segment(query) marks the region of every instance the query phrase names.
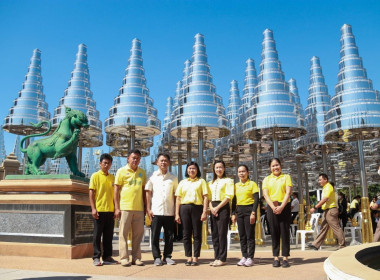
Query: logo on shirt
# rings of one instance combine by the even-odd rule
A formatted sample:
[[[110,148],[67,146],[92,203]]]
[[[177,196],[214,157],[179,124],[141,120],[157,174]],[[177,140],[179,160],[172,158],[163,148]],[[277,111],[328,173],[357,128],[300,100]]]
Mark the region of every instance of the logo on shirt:
[[[142,177],[142,173],[138,173],[140,174],[137,176]]]

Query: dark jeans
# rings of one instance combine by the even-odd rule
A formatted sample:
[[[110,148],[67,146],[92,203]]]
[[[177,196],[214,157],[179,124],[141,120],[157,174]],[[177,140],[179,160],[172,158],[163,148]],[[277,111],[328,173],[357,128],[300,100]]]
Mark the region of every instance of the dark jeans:
[[[112,256],[112,244],[114,229],[114,212],[98,212],[99,216],[99,219],[94,219],[94,225],[93,244],[94,250],[93,259],[102,257],[104,261],[108,257]],[[101,252],[101,238],[103,234],[103,254],[102,256]]]
[[[254,259],[255,247],[255,224],[250,224],[250,216],[252,212],[252,204],[250,205],[238,205],[236,210],[237,218],[237,223],[240,241],[242,256],[246,258]]]
[[[272,246],[273,256],[278,257],[280,250],[280,236],[282,241],[282,257],[286,257],[290,255],[290,225],[291,207],[290,203],[287,203],[281,214],[278,215],[273,213],[273,210],[268,206],[267,212],[270,229],[271,233],[272,241]]]
[[[203,205],[186,204],[182,204],[180,207],[180,216],[183,227],[183,239],[185,254],[186,257],[199,257],[200,255],[202,239],[202,224],[201,217],[203,210]],[[194,239],[194,256],[192,253],[192,235]]]
[[[164,239],[165,241],[163,258],[172,258],[173,245],[174,231],[175,227],[174,216],[170,216],[154,215],[151,225],[152,247],[152,253],[154,259],[161,258],[161,254],[159,241],[160,237],[161,229],[163,226],[164,230]]]
[[[218,211],[218,216],[216,217],[211,214],[211,219],[212,239],[214,251],[214,256],[215,260],[220,260],[225,262],[227,257],[227,239],[228,227],[230,219],[230,208],[229,203],[224,206]],[[220,201],[213,201],[211,206],[215,207],[219,205]]]

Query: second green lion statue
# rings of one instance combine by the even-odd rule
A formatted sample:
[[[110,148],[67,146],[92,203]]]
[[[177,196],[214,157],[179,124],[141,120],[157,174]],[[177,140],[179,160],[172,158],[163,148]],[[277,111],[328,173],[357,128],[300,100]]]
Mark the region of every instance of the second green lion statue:
[[[77,158],[76,154],[81,128],[86,128],[89,126],[87,117],[82,111],[76,110],[66,107],[65,112],[65,118],[61,120],[57,128],[53,133],[53,134],[45,138],[37,140],[32,143],[25,149],[23,148],[23,144],[26,139],[33,137],[47,135],[51,130],[51,124],[47,120],[33,125],[35,127],[41,128],[44,123],[48,124],[48,130],[44,133],[28,135],[21,140],[20,146],[22,153],[27,153],[28,161],[26,164],[24,173],[27,175],[41,175],[46,173],[39,170],[39,167],[44,164],[47,158],[55,159],[65,157],[72,173],[77,176],[85,177],[85,174],[79,171],[77,163]]]

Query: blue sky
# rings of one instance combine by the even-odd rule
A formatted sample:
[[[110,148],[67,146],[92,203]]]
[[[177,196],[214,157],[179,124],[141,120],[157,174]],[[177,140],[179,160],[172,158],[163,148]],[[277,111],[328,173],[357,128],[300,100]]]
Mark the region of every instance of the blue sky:
[[[196,33],[204,33],[208,57],[218,94],[222,96],[227,107],[230,82],[234,79],[238,80],[241,94],[243,88],[245,61],[249,58],[254,58],[258,70],[260,62],[262,32],[267,28],[273,29],[279,56],[287,80],[293,78],[297,79],[302,105],[306,107],[310,59],[314,54],[320,58],[330,95],[333,95],[338,72],[340,28],[344,23],[351,24],[366,70],[376,89],[380,89],[380,1],[341,1],[337,0],[323,1],[209,1],[205,0],[181,1],[172,0],[138,1],[78,1],[54,1],[34,1],[0,0],[0,86],[1,90],[0,115],[2,122],[22,86],[33,49],[38,48],[42,51],[42,71],[44,90],[51,114],[58,103],[58,99],[62,97],[72,70],[78,44],[85,43],[88,47],[88,58],[91,86],[102,123],[106,118],[121,85],[128,59],[132,38],[139,38],[142,42],[143,56],[148,88],[158,110],[160,120],[164,118],[166,98],[174,95],[176,83],[182,76],[183,64],[186,59],[191,58],[193,41]],[[12,151],[15,136],[5,133],[7,154]]]

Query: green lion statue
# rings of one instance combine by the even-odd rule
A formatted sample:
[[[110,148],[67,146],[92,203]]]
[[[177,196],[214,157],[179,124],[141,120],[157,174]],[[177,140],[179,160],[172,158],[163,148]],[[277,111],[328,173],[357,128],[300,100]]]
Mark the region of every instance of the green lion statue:
[[[28,161],[25,167],[25,175],[41,175],[46,173],[39,170],[39,167],[44,164],[47,158],[55,159],[65,157],[72,173],[77,176],[84,177],[86,175],[78,170],[77,159],[76,154],[81,128],[86,128],[89,126],[87,117],[82,111],[76,110],[66,107],[65,112],[65,118],[61,120],[57,128],[53,133],[53,134],[45,138],[37,140],[32,143],[25,149],[23,147],[23,143],[27,138],[41,136],[48,134],[51,130],[51,124],[47,121],[43,121],[37,124],[31,124],[36,128],[41,128],[44,123],[48,125],[48,130],[44,133],[28,135],[21,140],[20,146],[22,153],[27,153]]]

